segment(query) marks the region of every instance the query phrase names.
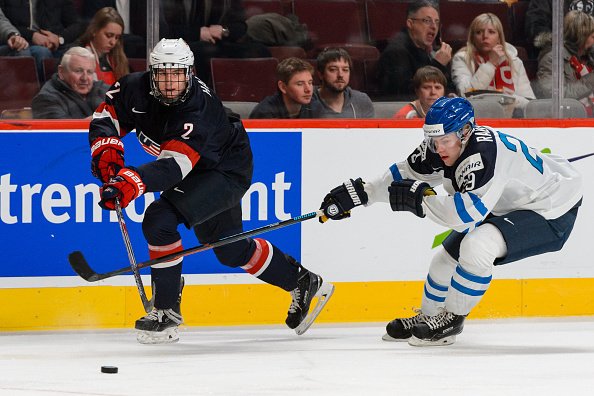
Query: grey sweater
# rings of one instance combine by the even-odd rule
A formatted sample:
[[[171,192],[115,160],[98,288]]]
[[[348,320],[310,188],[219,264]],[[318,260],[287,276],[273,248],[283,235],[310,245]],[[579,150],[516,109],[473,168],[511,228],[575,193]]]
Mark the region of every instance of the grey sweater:
[[[103,102],[105,93],[110,87],[101,81],[95,81],[89,94],[84,98],[74,91],[63,81],[58,78],[57,72],[50,80],[45,83],[38,94],[33,98],[32,105],[33,118],[52,119],[81,119],[92,115],[96,108]]]

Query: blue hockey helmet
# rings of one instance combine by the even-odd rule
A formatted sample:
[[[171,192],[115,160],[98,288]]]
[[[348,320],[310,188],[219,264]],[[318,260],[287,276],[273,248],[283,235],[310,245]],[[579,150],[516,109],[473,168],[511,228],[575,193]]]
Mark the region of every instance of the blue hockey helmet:
[[[466,131],[470,131],[475,127],[474,110],[471,104],[467,99],[460,97],[441,97],[433,103],[426,115],[423,127],[425,137],[429,144],[429,148],[434,150],[433,139],[447,134],[454,133],[462,140]]]

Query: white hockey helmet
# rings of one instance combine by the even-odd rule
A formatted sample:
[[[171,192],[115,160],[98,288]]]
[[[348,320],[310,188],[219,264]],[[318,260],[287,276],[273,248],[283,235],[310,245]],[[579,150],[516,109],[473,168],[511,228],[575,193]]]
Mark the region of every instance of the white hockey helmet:
[[[194,65],[194,55],[187,43],[182,38],[177,39],[164,39],[160,40],[151,52],[149,59],[149,65],[151,88],[151,94],[162,103],[166,105],[172,105],[187,99],[192,83],[192,72]],[[186,83],[186,90],[175,98],[168,98],[159,90],[159,79],[164,77],[163,69],[185,69],[184,76]]]

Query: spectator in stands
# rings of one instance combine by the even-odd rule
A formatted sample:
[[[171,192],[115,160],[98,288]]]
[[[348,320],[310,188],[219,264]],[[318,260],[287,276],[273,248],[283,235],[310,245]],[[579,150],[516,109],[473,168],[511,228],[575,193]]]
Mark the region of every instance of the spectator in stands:
[[[28,51],[29,44],[26,39],[22,37],[14,25],[11,24],[0,8],[0,56],[31,56],[29,49]]]
[[[81,11],[82,17],[85,21],[89,22],[101,8],[108,7],[115,8],[123,20],[124,26],[123,38],[119,39],[123,41],[124,53],[130,58],[146,58],[146,42],[147,4],[145,0],[85,0],[81,5],[82,9]]]
[[[264,98],[252,111],[249,118],[266,119],[312,118],[317,118],[321,111],[321,106],[318,100],[314,97],[313,76],[313,66],[307,61],[295,57],[291,57],[279,62],[277,67],[278,89],[276,94]]]
[[[81,45],[93,52],[97,60],[95,71],[97,79],[104,81],[108,85],[112,85],[120,78],[129,73],[128,60],[124,52],[121,38],[124,30],[124,23],[118,12],[113,7],[104,7],[98,11],[90,22],[85,32],[79,40]]]
[[[564,89],[564,97],[581,100],[586,107],[588,114],[592,115],[592,105],[594,101],[594,62],[590,52],[594,45],[594,16],[578,11],[571,11],[564,17],[564,46],[561,51],[563,61]],[[538,98],[550,98],[552,90],[552,42],[544,43],[539,58],[537,80],[534,85],[535,92]]]
[[[161,36],[165,38],[183,38],[190,46],[195,56],[196,75],[204,82],[209,83],[210,79],[210,58],[233,58],[270,57],[270,51],[262,44],[249,41],[246,36],[247,28],[245,11],[240,0],[229,0],[223,1],[201,0],[182,1],[172,0],[161,0],[162,12],[162,22],[160,28]]]
[[[535,45],[538,48],[543,47],[537,43],[550,40],[549,36],[552,30],[552,0],[530,0],[525,17],[525,32],[527,36]],[[584,12],[590,15],[594,16],[594,1],[590,0],[564,0],[564,15],[573,10]]]
[[[410,100],[414,98],[414,91],[411,85],[412,77],[418,68],[429,65],[439,68],[449,80],[449,72],[448,68],[452,55],[452,48],[446,43],[441,41],[439,37],[440,24],[438,4],[431,0],[416,0],[409,5],[407,12],[406,28],[397,35],[381,54],[378,67],[378,76],[382,91],[391,99],[400,100]],[[453,88],[449,82],[447,88]]]
[[[352,60],[348,52],[342,48],[326,48],[317,57],[317,70],[321,83],[319,89],[314,90],[314,95],[319,101],[321,105],[321,109],[320,118],[374,118],[375,114],[372,102],[367,94],[353,89],[349,87],[350,75],[353,68]]]
[[[94,81],[96,59],[93,53],[84,47],[71,47],[64,55],[58,68],[58,73],[54,74],[50,80],[45,83],[32,102],[33,118],[60,119],[90,119],[94,111],[101,103],[109,86],[101,81]]]
[[[477,16],[470,25],[466,47],[459,50],[455,55],[452,61],[452,78],[459,95],[466,96],[473,91],[494,91],[513,96],[516,100],[514,105],[516,109],[523,109],[530,99],[535,98],[532,88],[522,61],[518,56],[516,48],[505,41],[502,23],[498,17],[491,13],[484,13]]]
[[[417,70],[413,78],[413,85],[417,99],[406,105],[394,114],[394,119],[402,119],[425,118],[426,113],[434,102],[439,98],[445,95],[445,87],[447,83],[446,77],[438,68],[431,66],[424,66]]]
[[[29,42],[31,54],[35,58],[39,77],[43,82],[43,59],[53,57],[58,58],[62,56],[68,44],[73,43],[84,30],[84,26],[77,13],[71,0],[24,1],[20,0],[0,0],[0,7],[8,19],[18,30],[20,35]]]

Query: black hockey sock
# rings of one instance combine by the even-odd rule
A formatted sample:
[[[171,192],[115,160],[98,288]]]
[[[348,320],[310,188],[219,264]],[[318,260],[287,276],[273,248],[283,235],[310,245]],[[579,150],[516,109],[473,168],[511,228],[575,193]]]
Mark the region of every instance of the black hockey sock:
[[[151,268],[151,276],[153,287],[153,292],[155,297],[154,304],[155,308],[160,309],[174,308],[179,295],[182,267],[182,263],[181,263],[174,266],[165,268]]]

